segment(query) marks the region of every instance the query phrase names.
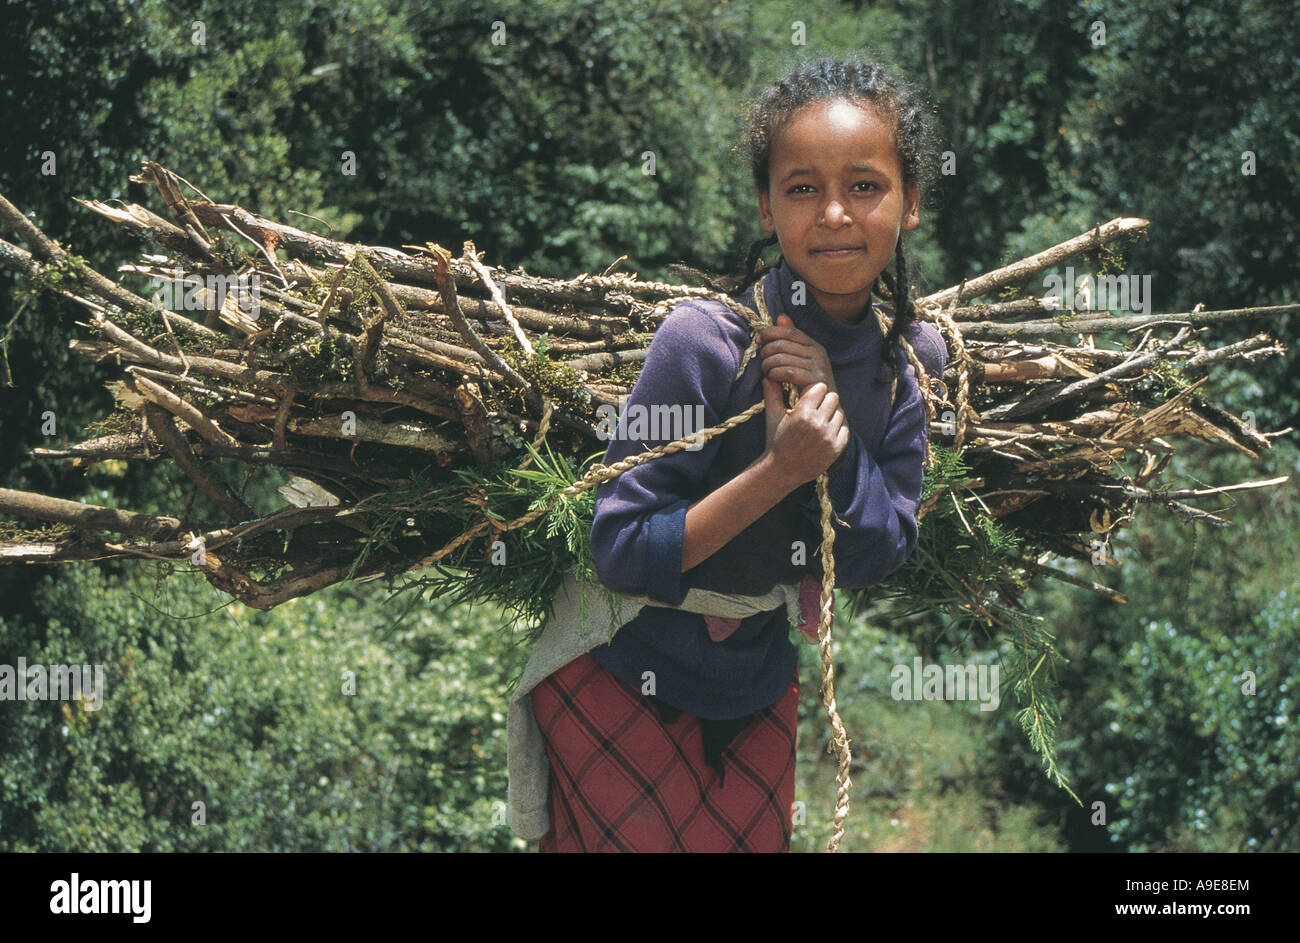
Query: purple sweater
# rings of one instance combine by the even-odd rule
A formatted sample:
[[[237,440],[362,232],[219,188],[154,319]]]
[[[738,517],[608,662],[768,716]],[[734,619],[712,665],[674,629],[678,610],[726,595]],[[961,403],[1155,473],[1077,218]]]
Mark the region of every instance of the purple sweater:
[[[702,448],[655,459],[598,487],[591,538],[598,578],[613,590],[679,605],[690,587],[750,595],[763,594],[780,582],[798,582],[806,572],[821,575],[819,514],[812,482],[803,484],[708,559],[682,573],[685,509],[746,469],[765,449],[765,424],[761,414],[707,442]],[[902,355],[897,408],[889,415],[890,373],[880,354],[882,336],[874,315],[847,326],[829,317],[805,289],[802,306],[792,304],[792,284],[799,278],[784,259],[761,280],[772,319],[787,313],[797,327],[826,349],[853,436],[828,476],[832,505],[848,528],[837,527],[834,548],[836,587],[864,588],[878,583],[904,563],[915,547],[927,419],[912,367]],[[710,640],[703,615],[648,605],[591,656],[618,678],[641,689],[647,671],[653,672],[658,700],[703,719],[722,720],[741,717],[778,701],[794,677],[797,662],[784,607],[749,617],[722,643]],[[702,405],[704,426],[716,425],[762,399],[760,357],[754,357],[739,380],[733,380],[751,336],[749,325],[719,301],[680,302],[656,331],[604,461],[611,463],[672,439],[675,429],[659,429],[657,438],[626,438],[630,408],[683,404],[682,413],[693,421]],[[918,321],[905,334],[931,377],[940,377],[947,357],[945,344],[935,327]],[[752,307],[753,287],[740,298]],[[803,541],[803,555],[797,556],[794,541]]]

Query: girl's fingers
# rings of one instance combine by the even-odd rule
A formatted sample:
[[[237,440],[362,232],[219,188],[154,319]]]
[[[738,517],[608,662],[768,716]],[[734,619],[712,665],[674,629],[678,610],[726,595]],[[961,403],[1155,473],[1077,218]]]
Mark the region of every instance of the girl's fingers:
[[[765,371],[774,366],[810,366],[814,363],[810,358],[794,353],[781,352],[770,355],[763,355],[762,365]]]
[[[828,417],[823,411],[823,405],[830,392],[828,387],[823,381],[816,381],[804,386],[797,406],[811,418],[824,422]]]
[[[812,363],[818,362],[813,351],[807,347],[781,342],[775,342],[763,346],[760,351],[761,362],[765,365],[771,361],[788,360],[797,360]]]
[[[813,407],[815,417],[818,421],[826,424],[833,434],[838,434],[843,429],[848,429],[847,418],[843,411],[837,392],[829,390],[824,383],[813,383],[805,392],[816,390],[815,398],[810,398],[809,405]]]
[[[822,401],[828,393],[828,387],[823,381],[815,381],[804,388],[800,401],[806,400],[809,406],[814,409],[820,406]]]
[[[807,362],[793,359],[780,359],[763,363],[762,368],[764,375],[774,380],[797,383],[801,387],[824,379],[819,371],[812,365]]]
[[[764,360],[761,367],[764,377],[780,382],[789,382],[799,389],[801,394],[811,385],[817,383],[827,385],[825,372],[816,364],[809,361],[785,357]]]
[[[765,349],[769,347],[782,346],[814,347],[819,346],[806,334],[793,328],[765,328],[760,333],[759,340],[761,346]]]
[[[779,326],[763,328],[760,332],[758,338],[761,348],[780,343],[795,344],[802,346],[810,346],[816,344],[807,334],[792,327]]]

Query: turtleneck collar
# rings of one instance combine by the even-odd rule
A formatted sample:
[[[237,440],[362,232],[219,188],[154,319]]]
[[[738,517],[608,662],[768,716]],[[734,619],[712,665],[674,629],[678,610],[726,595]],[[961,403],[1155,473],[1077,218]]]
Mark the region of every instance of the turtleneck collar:
[[[836,320],[824,311],[805,284],[802,291],[802,304],[797,305],[792,302],[794,283],[801,280],[783,256],[780,264],[767,272],[761,281],[764,288],[767,305],[773,321],[783,312],[793,320],[796,327],[826,349],[831,365],[859,358],[881,343],[882,336],[874,313],[869,312],[855,324],[845,324]],[[752,287],[748,292],[752,303]]]

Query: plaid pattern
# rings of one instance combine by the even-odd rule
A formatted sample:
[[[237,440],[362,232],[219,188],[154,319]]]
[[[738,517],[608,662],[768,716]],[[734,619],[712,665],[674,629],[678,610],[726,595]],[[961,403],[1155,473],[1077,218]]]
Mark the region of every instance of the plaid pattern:
[[[552,770],[550,802],[551,830],[540,840],[540,852],[721,852],[732,851],[785,852],[790,845],[797,731],[797,680],[777,703],[755,713],[754,719],[722,753],[729,768],[724,785],[716,771],[706,764],[700,721],[686,712],[667,725],[651,701],[636,688],[618,680],[586,653],[538,684],[532,691],[533,709],[544,738]]]

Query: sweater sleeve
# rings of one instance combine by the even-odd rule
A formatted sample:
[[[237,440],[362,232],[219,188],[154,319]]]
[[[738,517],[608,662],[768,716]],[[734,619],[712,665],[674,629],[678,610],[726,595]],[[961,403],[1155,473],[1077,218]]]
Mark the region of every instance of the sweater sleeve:
[[[688,449],[644,463],[597,487],[591,541],[595,568],[600,581],[616,592],[650,597],[672,606],[682,603],[688,588],[683,582],[684,525],[687,507],[706,494],[705,475],[721,444],[718,436],[693,451]],[[683,434],[698,431],[698,407],[702,407],[703,428],[728,418],[719,414],[728,401],[739,361],[736,345],[721,317],[689,302],[677,305],[655,332],[639,378],[626,402],[614,436],[606,450],[606,465],[673,439],[672,429],[658,428],[655,438],[637,434],[637,414],[644,421],[657,408],[660,416],[668,416],[670,407],[681,406]]]
[[[851,437],[843,461],[829,471],[829,493],[834,510],[848,529],[836,527],[834,549],[836,585],[850,590],[877,585],[903,564],[914,551],[919,531],[916,515],[920,504],[923,464],[928,434],[926,410],[915,380],[915,372],[908,366],[900,379],[900,400],[889,421],[878,451],[873,455],[855,430]],[[810,513],[819,520],[819,510],[813,501]]]

